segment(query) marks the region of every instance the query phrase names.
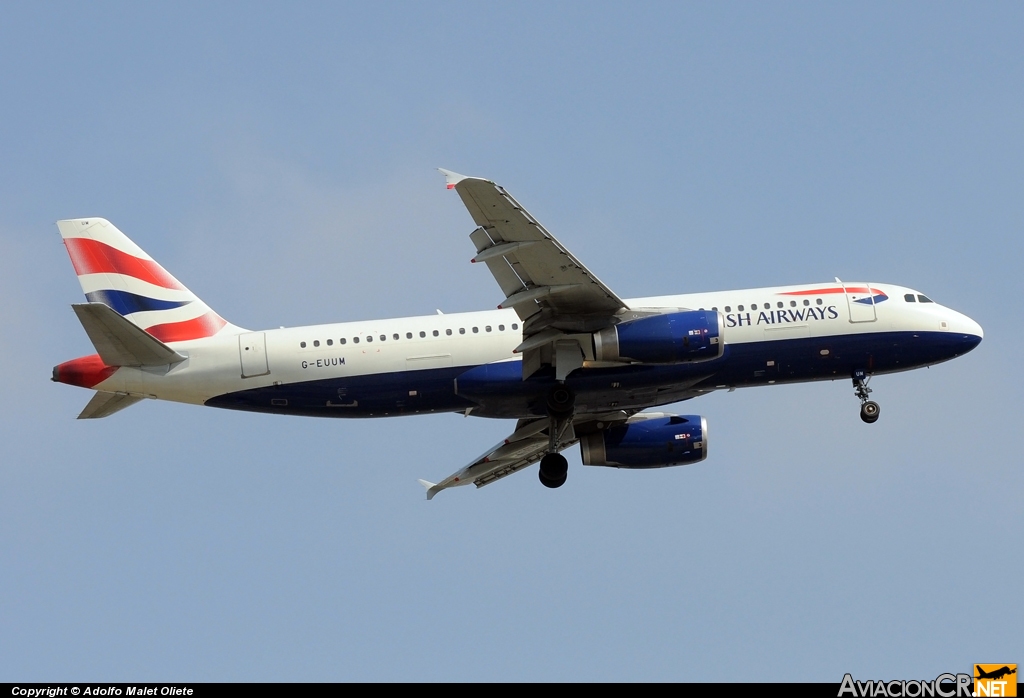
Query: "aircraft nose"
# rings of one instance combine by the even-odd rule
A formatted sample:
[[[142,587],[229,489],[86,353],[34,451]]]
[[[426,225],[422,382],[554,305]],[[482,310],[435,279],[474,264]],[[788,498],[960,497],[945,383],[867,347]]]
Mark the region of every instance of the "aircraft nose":
[[[971,335],[977,338],[978,342],[985,336],[981,325],[969,317],[957,312],[951,327],[956,331],[962,333]]]
[[[980,344],[984,336],[983,330],[979,323],[967,316],[960,313],[954,313],[950,323],[950,330],[959,335],[962,349],[962,354],[972,350]]]
[[[970,327],[969,332],[977,337],[979,343],[984,338],[984,333],[982,328],[979,323],[970,318],[966,318],[966,315],[965,318],[968,322]]]

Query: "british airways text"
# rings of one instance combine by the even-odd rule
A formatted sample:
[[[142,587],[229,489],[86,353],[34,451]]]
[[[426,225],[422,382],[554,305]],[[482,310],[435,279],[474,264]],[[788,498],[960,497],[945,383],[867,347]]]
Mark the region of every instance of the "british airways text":
[[[726,314],[726,327],[738,327],[754,325],[770,325],[788,323],[837,319],[839,314],[835,306],[828,306],[823,308],[809,307],[794,309],[774,310],[768,311]]]

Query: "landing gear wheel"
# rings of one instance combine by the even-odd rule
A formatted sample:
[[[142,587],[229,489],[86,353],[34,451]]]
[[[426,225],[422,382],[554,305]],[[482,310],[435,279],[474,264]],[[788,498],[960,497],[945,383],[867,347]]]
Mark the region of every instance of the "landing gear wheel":
[[[860,416],[865,423],[873,423],[877,421],[879,417],[880,409],[879,405],[873,401],[867,401],[861,405]]]
[[[860,418],[866,423],[870,424],[875,422],[879,419],[880,407],[876,402],[867,399],[872,390],[868,385],[869,378],[863,370],[858,370],[853,373],[852,378],[856,396],[861,402]]]
[[[567,460],[561,455],[557,453],[549,453],[543,457],[540,464],[539,477],[541,483],[548,488],[557,488],[561,486],[566,482],[568,465]]]
[[[546,405],[549,416],[558,417],[567,417],[572,415],[574,408],[575,396],[572,390],[563,385],[556,385],[549,393],[546,401]]]

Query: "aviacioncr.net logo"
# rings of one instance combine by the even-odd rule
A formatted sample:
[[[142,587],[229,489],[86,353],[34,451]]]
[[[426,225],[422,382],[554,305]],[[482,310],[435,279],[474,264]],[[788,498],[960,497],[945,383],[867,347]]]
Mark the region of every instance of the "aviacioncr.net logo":
[[[957,674],[947,673],[941,674],[932,681],[918,680],[899,680],[883,681],[879,680],[857,681],[848,672],[843,678],[837,698],[848,696],[855,698],[874,698],[878,697],[901,698],[972,698],[972,675],[964,673]]]
[[[974,671],[975,689],[973,695],[979,698],[999,697],[1004,698],[1011,698],[1017,696],[1017,664],[974,664]]]

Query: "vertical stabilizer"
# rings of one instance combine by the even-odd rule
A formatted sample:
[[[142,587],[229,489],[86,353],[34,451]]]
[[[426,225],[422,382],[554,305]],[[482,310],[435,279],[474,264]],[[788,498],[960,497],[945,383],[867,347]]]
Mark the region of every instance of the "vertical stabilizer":
[[[92,303],[103,303],[160,341],[169,343],[210,337],[221,333],[238,334],[241,329],[229,324],[112,224],[103,218],[85,218],[58,221],[57,225],[87,299]]]

